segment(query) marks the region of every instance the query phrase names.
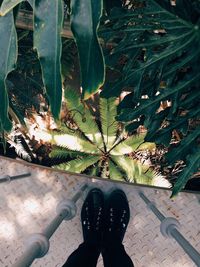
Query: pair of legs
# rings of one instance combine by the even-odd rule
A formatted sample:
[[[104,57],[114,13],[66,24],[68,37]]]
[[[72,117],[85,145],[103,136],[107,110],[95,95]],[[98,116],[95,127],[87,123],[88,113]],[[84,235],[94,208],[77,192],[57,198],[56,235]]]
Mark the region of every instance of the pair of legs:
[[[127,198],[122,190],[116,190],[111,193],[109,197],[105,200],[101,190],[95,188],[90,191],[87,196],[82,208],[81,215],[82,226],[84,242],[70,255],[63,267],[96,267],[100,253],[102,253],[104,267],[132,267],[134,266],[131,259],[127,254],[122,243],[130,217],[130,212]]]

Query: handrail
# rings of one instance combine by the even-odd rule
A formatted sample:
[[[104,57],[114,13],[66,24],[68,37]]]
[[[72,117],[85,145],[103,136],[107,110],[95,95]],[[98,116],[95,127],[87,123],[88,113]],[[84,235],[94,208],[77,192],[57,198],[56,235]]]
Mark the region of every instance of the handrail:
[[[156,216],[161,222],[160,226],[160,230],[163,236],[168,237],[173,237],[186,253],[198,267],[200,267],[200,254],[185,238],[177,229],[180,225],[179,221],[176,219],[172,217],[166,217],[159,211],[154,202],[152,202],[145,196],[143,192],[139,192],[139,195],[147,205],[147,206]]]
[[[59,203],[57,207],[57,215],[42,232],[43,233],[36,233],[31,235],[26,243],[26,247],[27,247],[26,251],[24,253],[13,266],[14,267],[29,267],[33,262],[36,258],[40,258],[47,254],[50,245],[49,240],[54,233],[58,228],[64,219],[65,220],[71,220],[76,214],[77,209],[75,204],[82,195],[84,191],[88,188],[88,184],[84,184],[79,190],[70,200],[65,200]]]
[[[9,175],[5,175],[4,177],[0,177],[0,183],[8,182],[8,183],[14,180],[15,180],[31,176],[31,173],[29,172],[27,173],[26,173],[18,175],[11,176]]]

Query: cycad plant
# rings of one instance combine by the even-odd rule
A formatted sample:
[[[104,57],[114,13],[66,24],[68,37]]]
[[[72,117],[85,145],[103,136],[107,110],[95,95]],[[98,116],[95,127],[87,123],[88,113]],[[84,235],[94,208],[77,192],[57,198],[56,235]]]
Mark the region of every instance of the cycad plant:
[[[156,174],[149,167],[149,165],[142,163],[136,159],[132,159],[134,154],[137,150],[154,149],[155,147],[154,143],[144,143],[144,134],[134,135],[128,136],[124,129],[123,125],[115,120],[117,113],[117,107],[116,98],[111,98],[107,99],[103,98],[99,98],[99,115],[94,116],[91,106],[82,103],[78,94],[73,91],[75,90],[66,90],[65,96],[67,104],[68,112],[70,115],[70,120],[68,120],[68,125],[61,126],[58,131],[54,131],[52,135],[53,149],[50,155],[53,158],[61,159],[65,162],[55,166],[53,166],[59,169],[79,173],[85,173],[106,178],[124,181],[147,184],[153,184],[153,179]]]

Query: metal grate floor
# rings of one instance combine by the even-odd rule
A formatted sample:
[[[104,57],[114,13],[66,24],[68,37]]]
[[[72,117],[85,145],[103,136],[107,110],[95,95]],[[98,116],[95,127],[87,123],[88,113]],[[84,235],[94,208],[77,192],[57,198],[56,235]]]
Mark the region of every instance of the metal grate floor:
[[[24,251],[25,247],[24,243],[31,233],[40,232],[55,216],[57,203],[64,198],[71,198],[79,187],[86,182],[92,186],[96,186],[103,189],[106,194],[113,188],[116,187],[123,189],[126,193],[128,198],[131,211],[131,218],[127,232],[124,240],[124,244],[127,252],[133,260],[135,267],[143,267],[147,265],[150,267],[191,267],[196,266],[174,240],[162,236],[159,228],[160,222],[150,210],[148,210],[145,204],[138,194],[140,190],[152,201],[154,201],[159,209],[165,216],[174,217],[181,223],[180,231],[195,248],[200,252],[200,194],[182,193],[174,200],[169,199],[170,191],[161,189],[115,183],[109,181],[97,179],[92,179],[87,176],[65,173],[42,167],[22,162],[0,157],[0,177],[7,175],[14,175],[27,172],[31,172],[31,177],[0,184],[0,266],[5,267],[10,267]],[[31,265],[35,267],[60,267],[65,261],[72,251],[75,250],[82,241],[80,217],[80,210],[84,199],[80,199],[77,204],[78,208],[78,215],[71,221],[64,221],[50,240],[50,249],[48,253],[44,258],[38,259]],[[97,267],[103,267],[102,260],[100,257]]]

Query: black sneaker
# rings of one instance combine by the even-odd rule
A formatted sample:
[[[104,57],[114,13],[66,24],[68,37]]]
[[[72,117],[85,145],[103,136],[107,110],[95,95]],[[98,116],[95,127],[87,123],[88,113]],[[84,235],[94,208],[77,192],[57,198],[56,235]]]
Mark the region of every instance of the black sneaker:
[[[95,188],[91,190],[90,190],[83,204],[83,206],[81,212],[82,229],[83,233],[84,242],[87,242],[91,244],[95,244],[100,245],[102,241],[102,231],[104,211],[104,197],[103,192],[99,189]]]
[[[104,226],[103,241],[104,245],[108,243],[113,243],[118,242],[122,243],[130,218],[130,211],[128,201],[124,192],[123,191],[118,189],[118,190],[113,191],[108,198],[106,203],[105,220]]]

